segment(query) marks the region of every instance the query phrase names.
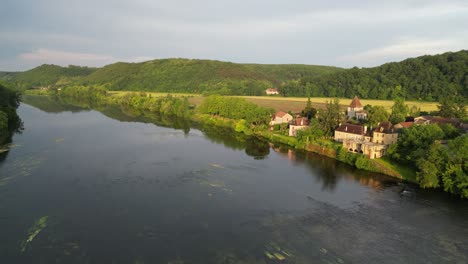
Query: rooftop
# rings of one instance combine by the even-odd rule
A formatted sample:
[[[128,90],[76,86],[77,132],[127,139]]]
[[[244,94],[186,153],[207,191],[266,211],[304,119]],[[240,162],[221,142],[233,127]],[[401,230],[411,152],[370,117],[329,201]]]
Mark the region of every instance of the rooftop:
[[[365,129],[363,126],[359,125],[350,124],[346,123],[348,124],[343,124],[339,126],[336,130],[336,131],[350,133],[354,134],[363,135],[365,134]]]
[[[362,108],[362,105],[357,96],[355,96],[350,105],[351,108]]]

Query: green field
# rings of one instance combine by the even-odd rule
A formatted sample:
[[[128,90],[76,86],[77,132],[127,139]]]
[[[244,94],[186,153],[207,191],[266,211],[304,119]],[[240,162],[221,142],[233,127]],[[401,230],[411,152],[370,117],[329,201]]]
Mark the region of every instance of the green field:
[[[303,110],[306,105],[307,98],[301,97],[290,97],[268,96],[235,96],[238,97],[243,98],[260,106],[274,109],[277,111],[286,111],[299,112]],[[205,98],[199,94],[185,93],[172,93],[150,92],[145,92],[145,93],[154,97],[163,96],[170,94],[174,96],[183,96],[190,97],[189,102],[194,105],[199,105]],[[426,102],[408,101],[405,103],[411,107],[414,105],[420,108],[421,111],[437,111],[438,102]],[[377,105],[385,107],[390,112],[394,101],[388,100],[374,100],[360,99],[361,103],[364,105],[370,104],[371,105]],[[324,108],[326,102],[335,99],[333,98],[316,97],[311,99],[312,105],[317,108]],[[110,96],[122,96],[128,93],[138,93],[140,92],[124,91],[109,91]],[[344,110],[350,103],[352,99],[344,98],[340,98],[340,103]]]
[[[246,99],[261,106],[274,108],[276,110],[286,111],[299,112],[306,106],[307,98],[299,97],[290,97],[246,96],[242,96]],[[414,105],[420,108],[421,111],[436,111],[439,109],[437,108],[438,102],[429,102],[407,101],[406,103],[410,108]],[[368,104],[374,106],[378,105],[382,106],[390,112],[392,106],[394,102],[390,100],[372,100],[360,99],[363,106]],[[327,101],[331,101],[335,98],[315,97],[317,98],[311,98],[312,106],[318,108],[323,108]],[[344,109],[351,103],[352,99],[344,98],[340,98],[340,104]]]

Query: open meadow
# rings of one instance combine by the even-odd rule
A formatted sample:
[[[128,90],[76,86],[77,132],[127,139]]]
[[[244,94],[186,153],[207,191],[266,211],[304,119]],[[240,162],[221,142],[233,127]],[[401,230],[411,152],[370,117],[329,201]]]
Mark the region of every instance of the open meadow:
[[[234,96],[237,97],[244,98],[248,101],[263,107],[272,108],[278,111],[290,111],[294,113],[302,111],[306,107],[307,98],[303,97],[291,97],[269,96]],[[183,93],[148,92],[143,92],[154,97],[163,96],[170,94],[174,96],[184,96],[189,97],[190,104],[194,105],[198,105],[202,103],[205,98],[199,94]],[[406,101],[405,103],[410,107],[414,105],[420,108],[421,111],[437,111],[438,102]],[[382,106],[390,112],[394,101],[388,100],[359,99],[363,105],[377,105]],[[327,101],[331,101],[335,98],[313,97],[311,100],[313,107],[321,109],[324,108]],[[141,92],[123,91],[109,91],[110,96],[122,96],[128,93],[139,93]],[[350,104],[352,99],[346,98],[340,98],[340,104],[344,110]]]

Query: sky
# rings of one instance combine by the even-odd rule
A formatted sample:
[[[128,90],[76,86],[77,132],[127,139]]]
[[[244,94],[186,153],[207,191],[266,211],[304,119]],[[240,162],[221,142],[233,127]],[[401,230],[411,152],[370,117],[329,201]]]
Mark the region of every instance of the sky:
[[[468,49],[468,0],[384,0],[331,0],[325,1],[303,0],[133,0],[3,0],[0,6],[0,71],[24,71],[43,64],[77,65],[98,67],[119,61],[134,62],[163,58],[182,58],[209,59],[245,63],[332,65],[342,67],[371,67],[394,61],[400,61],[406,58]]]

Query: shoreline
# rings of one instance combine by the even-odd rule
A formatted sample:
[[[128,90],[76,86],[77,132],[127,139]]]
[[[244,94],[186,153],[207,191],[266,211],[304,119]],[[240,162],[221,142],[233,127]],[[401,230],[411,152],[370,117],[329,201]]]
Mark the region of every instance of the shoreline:
[[[414,171],[407,167],[402,167],[382,158],[378,159],[369,159],[362,155],[349,152],[341,148],[341,144],[332,140],[328,139],[317,142],[312,142],[306,143],[300,142],[294,137],[287,136],[274,133],[268,130],[261,130],[257,131],[250,129],[240,131],[236,130],[236,124],[240,121],[232,119],[206,114],[197,113],[193,111],[189,116],[175,116],[202,125],[210,125],[229,129],[234,133],[239,133],[248,136],[253,136],[264,140],[273,144],[283,144],[295,150],[299,150],[309,152],[328,157],[347,164],[362,170],[381,174],[412,183],[417,184]],[[95,103],[105,105],[130,108],[139,111],[148,111],[151,113],[159,113],[161,116],[166,114],[146,109],[123,104],[114,98],[108,96],[99,98],[97,102],[93,103],[86,103],[90,109],[96,109]],[[36,94],[32,93],[25,95],[30,96],[43,96],[53,98],[53,94],[45,93]],[[77,98],[59,97],[57,98],[77,100]],[[81,100],[80,104],[85,103]],[[360,166],[357,166],[358,162]]]

